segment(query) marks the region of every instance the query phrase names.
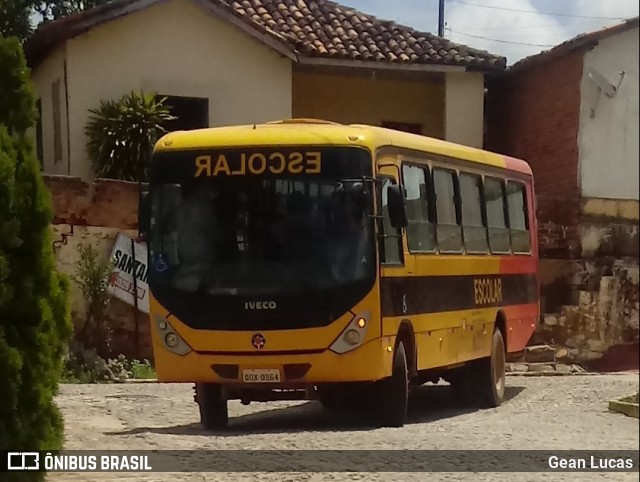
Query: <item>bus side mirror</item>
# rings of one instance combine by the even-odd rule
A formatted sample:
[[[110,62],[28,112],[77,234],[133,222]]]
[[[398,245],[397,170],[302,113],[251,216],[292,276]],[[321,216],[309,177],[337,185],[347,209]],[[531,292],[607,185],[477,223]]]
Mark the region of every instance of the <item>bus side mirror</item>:
[[[403,228],[407,226],[407,222],[404,199],[401,186],[396,184],[388,186],[387,196],[388,198],[388,207],[391,224],[393,228]]]
[[[141,192],[140,194],[138,210],[138,229],[140,233],[142,239],[146,239],[150,229],[151,211],[149,192]]]

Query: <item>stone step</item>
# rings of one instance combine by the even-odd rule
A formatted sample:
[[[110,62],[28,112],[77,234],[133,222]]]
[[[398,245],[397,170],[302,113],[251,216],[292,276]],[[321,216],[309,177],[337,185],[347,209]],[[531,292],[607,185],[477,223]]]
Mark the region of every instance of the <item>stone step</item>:
[[[508,363],[506,367],[506,372],[513,374],[523,374],[558,375],[573,374],[586,373],[584,369],[579,365],[575,364],[547,363]]]
[[[551,372],[556,371],[555,368],[555,363],[528,363],[527,366],[527,371],[530,372]]]
[[[525,350],[525,362],[534,363],[555,362],[556,356],[556,348],[549,345],[543,344],[545,345],[539,345],[527,346]]]

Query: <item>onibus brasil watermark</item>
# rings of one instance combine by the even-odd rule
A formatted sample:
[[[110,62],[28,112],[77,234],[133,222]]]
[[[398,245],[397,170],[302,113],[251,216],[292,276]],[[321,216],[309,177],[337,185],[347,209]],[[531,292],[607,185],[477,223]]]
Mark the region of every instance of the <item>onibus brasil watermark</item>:
[[[14,471],[63,471],[115,471],[122,472],[131,471],[136,472],[153,470],[150,464],[148,455],[100,455],[54,454],[47,452],[43,455],[39,452],[7,452],[7,471]]]
[[[69,450],[57,451],[6,452],[0,453],[0,472],[17,471],[80,472],[324,472],[560,472],[637,472],[639,467],[639,454],[637,450],[406,450],[203,450],[193,451],[185,450],[73,451]]]

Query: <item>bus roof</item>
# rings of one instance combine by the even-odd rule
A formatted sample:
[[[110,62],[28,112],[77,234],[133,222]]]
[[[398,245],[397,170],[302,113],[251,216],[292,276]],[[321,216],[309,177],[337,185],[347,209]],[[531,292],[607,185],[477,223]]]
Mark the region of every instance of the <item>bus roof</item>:
[[[172,132],[164,136],[156,143],[155,151],[173,151],[208,148],[278,145],[316,145],[361,146],[374,151],[382,147],[389,146],[445,156],[505,169],[531,175],[531,169],[525,161],[507,156],[430,137],[403,132],[381,127],[360,124],[344,125],[322,120],[308,119],[288,119],[260,124],[239,125]]]

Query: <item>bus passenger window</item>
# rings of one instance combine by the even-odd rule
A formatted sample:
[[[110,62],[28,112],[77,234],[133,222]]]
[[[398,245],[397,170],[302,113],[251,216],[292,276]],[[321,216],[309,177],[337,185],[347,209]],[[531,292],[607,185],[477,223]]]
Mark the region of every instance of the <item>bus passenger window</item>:
[[[509,231],[506,220],[506,203],[504,181],[495,178],[485,177],[484,188],[485,201],[490,248],[492,253],[508,253],[510,250],[510,238]]]
[[[436,233],[438,247],[441,252],[458,253],[462,252],[462,233],[457,210],[456,173],[453,171],[441,169],[433,169],[433,175],[434,187],[436,198],[436,212],[437,216]]]
[[[461,173],[459,177],[462,209],[462,222],[465,248],[467,252],[474,253],[485,253],[489,250],[487,235],[487,230],[483,218],[482,176],[466,173]]]
[[[401,230],[392,227],[388,208],[388,202],[387,193],[389,188],[393,183],[392,179],[386,178],[382,181],[381,190],[381,201],[379,205],[382,211],[382,237],[379,238],[382,246],[381,255],[381,262],[388,264],[402,264],[402,257]]]
[[[518,182],[510,181],[507,184],[507,196],[509,219],[509,224],[511,235],[512,248],[515,253],[529,253],[531,249],[529,226],[527,216],[527,209],[525,188],[524,184]]]
[[[412,252],[432,252],[435,248],[435,225],[429,221],[429,199],[427,185],[427,176],[424,168],[408,165],[403,165],[403,181],[406,192],[406,210],[408,223],[406,228],[409,250]]]

